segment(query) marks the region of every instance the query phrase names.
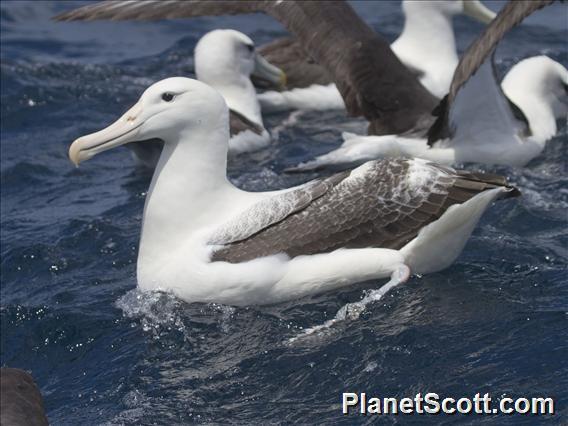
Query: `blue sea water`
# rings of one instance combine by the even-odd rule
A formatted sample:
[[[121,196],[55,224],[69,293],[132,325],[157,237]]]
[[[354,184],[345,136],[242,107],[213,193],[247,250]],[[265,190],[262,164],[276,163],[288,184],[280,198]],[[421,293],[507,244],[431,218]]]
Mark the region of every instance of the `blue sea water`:
[[[320,336],[293,344],[286,343],[306,328],[327,321],[343,306],[383,283],[374,281],[309,298],[269,306],[238,308],[214,304],[186,303],[166,294],[137,293],[135,269],[141,215],[150,173],[137,167],[125,148],[110,151],[75,169],[66,157],[69,144],[76,137],[104,127],[134,103],[143,90],[155,80],[174,75],[193,75],[192,50],[201,35],[219,26],[245,31],[259,44],[286,33],[280,25],[267,16],[207,18],[192,21],[60,23],[49,21],[54,14],[84,4],[79,1],[2,1],[1,6],[1,365],[30,370],[42,390],[51,424],[157,425],[168,424],[366,424],[376,420],[381,424],[560,424],[568,421],[568,284],[566,268],[568,259],[568,136],[565,122],[543,153],[525,168],[469,166],[506,175],[523,191],[523,198],[496,203],[483,218],[459,259],[446,271],[414,278],[365,310],[358,320],[339,323]],[[364,123],[335,112],[302,114],[294,126],[282,126],[288,114],[273,115],[266,120],[269,128],[281,127],[279,141],[261,152],[239,156],[230,163],[230,176],[239,186],[252,190],[283,188],[310,179],[316,175],[284,175],[282,170],[340,145],[340,131],[363,131]],[[427,391],[458,398],[486,392],[495,398],[546,396],[556,398],[556,416],[385,416],[378,418],[341,415],[341,392],[364,392],[377,396],[404,397]],[[503,40],[496,57],[501,73],[523,57],[546,54],[568,66],[568,6],[557,4],[532,16]],[[402,19],[399,2],[354,2],[355,7],[373,27],[392,40],[401,29]],[[461,52],[483,27],[460,16],[454,21]],[[503,2],[488,3],[496,11]]]

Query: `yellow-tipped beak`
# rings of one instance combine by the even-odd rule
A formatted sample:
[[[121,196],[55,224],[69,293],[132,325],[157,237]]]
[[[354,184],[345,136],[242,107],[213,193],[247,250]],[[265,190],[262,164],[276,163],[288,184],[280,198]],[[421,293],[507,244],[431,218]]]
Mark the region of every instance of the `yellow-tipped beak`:
[[[258,78],[262,80],[266,80],[276,85],[281,89],[285,89],[287,82],[287,77],[284,71],[269,62],[261,55],[257,53],[255,60],[255,67],[253,71],[252,76]]]

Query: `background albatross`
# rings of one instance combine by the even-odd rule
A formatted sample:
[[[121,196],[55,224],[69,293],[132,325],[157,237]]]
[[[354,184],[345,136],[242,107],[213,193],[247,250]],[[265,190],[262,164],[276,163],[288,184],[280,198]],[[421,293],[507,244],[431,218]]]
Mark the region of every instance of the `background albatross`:
[[[391,276],[387,289],[407,279],[410,273],[427,273],[445,268],[458,256],[479,218],[494,199],[518,195],[518,191],[506,183],[502,177],[456,171],[419,160],[387,160],[370,162],[356,169],[280,191],[252,193],[240,190],[231,184],[225,176],[229,135],[229,111],[221,95],[203,83],[180,76],[157,82],[147,89],[138,102],[116,122],[103,130],[77,139],[69,149],[70,159],[76,164],[108,149],[130,142],[160,138],[164,146],[146,198],[137,267],[138,286],[144,290],[165,289],[188,301],[216,302],[239,305],[271,303],[324,291],[357,282]]]
[[[251,78],[255,78],[276,85],[286,85],[286,76],[284,72],[267,61],[261,54],[256,51],[253,41],[247,36],[241,32],[229,29],[219,29],[206,33],[197,43],[194,53],[195,72],[198,79],[213,87],[222,94],[230,109],[230,129],[229,154],[237,154],[257,150],[266,146],[271,140],[270,134],[264,127],[260,106]],[[137,159],[144,165],[151,168],[156,166],[163,146],[159,140],[149,143],[138,143],[129,145]]]
[[[320,2],[297,2],[292,0],[273,2],[260,0],[237,2],[204,2],[200,1],[156,3],[143,6],[120,2],[100,3],[61,15],[60,19],[142,19],[264,12],[276,18],[294,34],[313,60],[326,69],[335,82],[349,113],[354,116],[363,116],[369,121],[368,134],[381,137],[370,138],[346,136],[346,141],[339,149],[299,166],[295,170],[311,169],[332,164],[358,163],[374,158],[398,156],[417,156],[446,164],[472,162],[522,166],[541,152],[547,139],[556,131],[555,119],[566,115],[565,86],[568,79],[565,67],[553,61],[539,61],[531,67],[521,66],[515,71],[525,76],[514,80],[538,79],[539,83],[526,86],[530,94],[513,99],[520,104],[512,107],[495,80],[491,60],[495,46],[508,31],[533,12],[549,4],[553,0],[516,1],[508,3],[464,55],[454,75],[450,93],[442,102],[422,86],[416,74],[404,65],[391,49],[388,43],[363,22],[346,2],[327,2],[324,8]],[[528,114],[529,109],[534,111],[533,98],[546,107],[541,114]],[[539,132],[544,120],[547,124],[547,132]],[[515,92],[525,89],[516,87]]]
[[[453,73],[458,63],[458,57],[452,23],[453,16],[462,13],[484,23],[488,23],[495,17],[495,13],[488,9],[479,0],[419,0],[403,0],[402,7],[405,21],[401,34],[391,45],[392,50],[405,65],[416,74],[422,84],[433,94],[438,97],[444,96],[449,88]],[[258,96],[264,112],[292,109],[344,109],[345,105],[342,98],[326,68],[314,62],[304,48],[303,41],[288,37],[283,37],[259,47],[259,51],[272,63],[284,70],[288,76],[287,90],[270,90]],[[105,2],[87,6],[60,15],[56,18],[62,20],[121,19],[153,19],[243,13],[243,6],[248,10],[249,5],[242,4],[256,2],[214,1],[191,0],[180,4],[173,2],[137,5],[126,1]],[[326,2],[320,2],[320,7],[327,7]]]

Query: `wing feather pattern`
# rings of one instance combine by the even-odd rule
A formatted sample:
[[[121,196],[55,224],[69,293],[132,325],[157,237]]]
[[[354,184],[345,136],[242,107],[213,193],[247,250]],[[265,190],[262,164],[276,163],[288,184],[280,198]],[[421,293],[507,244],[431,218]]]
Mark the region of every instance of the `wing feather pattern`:
[[[388,42],[373,31],[354,11],[346,1],[223,1],[188,0],[184,1],[163,1],[136,2],[128,1],[110,1],[88,6],[57,16],[58,20],[131,19],[158,19],[265,12],[278,20],[296,37],[310,57],[317,63],[326,69],[336,84],[345,102],[347,110],[351,116],[363,116],[370,121],[369,134],[398,134],[414,130],[417,124],[424,127],[424,133],[431,125],[431,112],[439,100],[429,93],[419,82],[415,75],[405,67],[392,51]]]
[[[357,248],[374,247],[398,249],[413,239],[424,226],[440,218],[451,205],[463,203],[482,191],[507,185],[503,178],[452,170],[419,160],[397,159],[370,162],[352,171],[309,183],[299,188],[268,199],[256,205],[218,230],[210,242],[220,247],[212,255],[212,261],[242,262],[269,255],[284,253],[291,257],[328,252],[341,248]],[[510,196],[519,194],[513,188],[508,187]]]

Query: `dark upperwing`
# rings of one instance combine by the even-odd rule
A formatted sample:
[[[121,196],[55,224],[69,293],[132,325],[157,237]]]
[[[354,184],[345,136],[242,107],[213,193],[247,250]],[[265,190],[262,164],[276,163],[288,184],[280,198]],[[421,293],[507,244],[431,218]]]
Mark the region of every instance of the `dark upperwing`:
[[[391,50],[389,43],[368,27],[345,1],[299,1],[287,0],[279,2],[269,1],[224,1],[188,0],[161,2],[133,2],[111,1],[94,4],[56,16],[57,20],[91,20],[102,19],[123,20],[130,19],[145,20],[220,15],[229,15],[260,12],[268,14],[278,20],[296,37],[310,57],[317,63],[325,68],[336,84],[345,102],[347,110],[351,116],[363,116],[369,120],[369,133],[378,135],[417,132],[417,126],[426,131],[434,119],[431,112],[439,100],[427,91],[419,82],[414,73],[406,68]]]

